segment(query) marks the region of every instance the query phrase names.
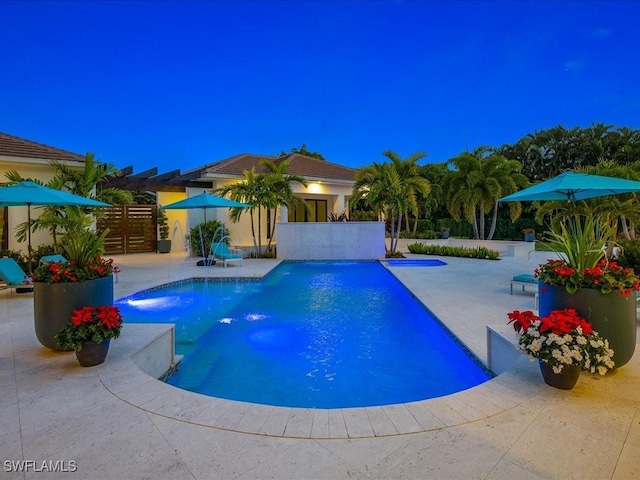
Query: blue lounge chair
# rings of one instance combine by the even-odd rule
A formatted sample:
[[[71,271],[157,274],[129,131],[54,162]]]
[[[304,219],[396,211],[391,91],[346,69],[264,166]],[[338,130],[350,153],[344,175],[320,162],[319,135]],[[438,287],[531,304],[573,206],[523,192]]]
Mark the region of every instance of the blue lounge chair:
[[[218,242],[212,242],[211,247],[212,255],[214,259],[222,261],[224,267],[227,267],[227,263],[232,262],[242,261],[243,257],[242,253],[238,251],[234,250],[230,250],[224,240]]]
[[[31,279],[17,263],[14,259],[10,257],[0,258],[0,279],[5,283],[7,287],[16,289],[16,291],[25,290],[32,290]]]
[[[514,276],[511,281],[511,296],[513,293],[513,288],[514,284],[518,285],[522,285],[522,290],[524,293],[526,285],[533,285],[537,287],[538,283],[538,278],[531,274],[520,274]]]
[[[51,262],[62,263],[67,262],[67,259],[63,256],[59,254],[55,254],[51,255],[48,255],[42,256],[40,260],[40,264],[45,264]]]
[[[212,241],[210,246],[211,250],[211,257],[214,261],[219,260],[223,262],[223,267],[227,268],[227,263],[232,262],[240,262],[243,258],[242,252],[238,249],[230,248],[227,245],[227,241],[230,237],[225,234],[226,230],[224,225],[220,225],[215,231],[212,237]]]

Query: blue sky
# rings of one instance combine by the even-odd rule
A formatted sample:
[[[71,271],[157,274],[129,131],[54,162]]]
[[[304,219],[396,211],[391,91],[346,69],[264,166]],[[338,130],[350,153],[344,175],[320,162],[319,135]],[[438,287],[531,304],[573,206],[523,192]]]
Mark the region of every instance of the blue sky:
[[[178,168],[185,171],[240,153],[275,154],[306,143],[308,150],[319,151],[330,161],[358,168],[382,159],[381,152],[392,149],[404,157],[418,150],[428,153],[427,162],[441,162],[475,146],[512,143],[528,133],[558,125],[586,127],[595,122],[640,129],[640,34],[640,2],[553,1],[321,1],[187,2],[117,1],[25,2],[0,0],[0,46],[0,131],[83,154],[92,150],[100,160],[121,166],[134,165],[136,173],[157,165],[161,173]]]

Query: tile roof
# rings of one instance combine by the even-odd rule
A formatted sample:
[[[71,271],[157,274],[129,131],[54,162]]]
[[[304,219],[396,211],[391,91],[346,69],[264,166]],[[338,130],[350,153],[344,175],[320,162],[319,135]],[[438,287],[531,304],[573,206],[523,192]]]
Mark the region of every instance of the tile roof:
[[[70,161],[84,162],[84,156],[64,150],[56,148],[0,132],[0,156],[9,156],[16,157],[33,158],[49,160]]]
[[[250,154],[240,154],[229,158],[206,166],[199,169],[202,174],[217,174],[237,176],[242,176],[244,171],[255,167],[257,172],[266,172],[265,168],[259,165],[260,160],[265,158],[274,161],[277,165],[284,160],[292,162],[286,173],[295,174],[305,177],[309,177],[338,180],[354,181],[356,169],[340,165],[300,154],[295,153],[279,157],[265,156]]]

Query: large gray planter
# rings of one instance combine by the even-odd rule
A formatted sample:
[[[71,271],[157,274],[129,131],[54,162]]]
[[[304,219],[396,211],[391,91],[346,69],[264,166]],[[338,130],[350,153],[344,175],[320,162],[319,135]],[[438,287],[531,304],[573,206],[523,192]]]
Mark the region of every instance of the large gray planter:
[[[55,283],[51,284],[40,282],[34,282],[34,316],[36,336],[42,345],[48,348],[56,350],[63,350],[56,343],[53,337],[71,320],[72,312],[86,306],[113,306],[113,276],[75,283]]]
[[[613,360],[616,368],[623,366],[631,359],[635,351],[636,339],[636,294],[626,295],[614,293],[604,295],[595,289],[579,289],[575,294],[569,294],[564,287],[553,286],[543,283],[539,283],[539,317],[548,316],[551,310],[573,308],[583,317],[590,321],[594,330],[598,332],[602,338],[606,338],[614,352]]]

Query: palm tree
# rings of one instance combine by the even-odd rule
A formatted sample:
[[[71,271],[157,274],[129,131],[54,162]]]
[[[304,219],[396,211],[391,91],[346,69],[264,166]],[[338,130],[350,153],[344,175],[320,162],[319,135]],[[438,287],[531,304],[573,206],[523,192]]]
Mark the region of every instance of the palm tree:
[[[520,173],[521,166],[519,162],[506,159],[503,155],[491,154],[489,147],[479,147],[472,153],[464,153],[450,161],[456,169],[452,175],[448,187],[446,206],[454,219],[459,220],[462,215],[473,224],[474,239],[485,239],[485,222],[486,214],[492,209],[492,218],[490,230],[486,239],[492,239],[496,229],[498,209],[498,200],[502,197],[516,191],[528,183],[527,178]],[[521,205],[518,201],[509,205],[511,219],[515,221],[521,214]]]
[[[422,152],[415,152],[403,160],[395,151],[387,150],[381,154],[391,160],[399,176],[403,180],[420,176],[420,168],[417,164],[418,161],[426,157],[426,153]],[[416,196],[416,200],[408,212],[404,212],[405,216],[405,227],[408,232],[409,230],[409,217],[408,213],[413,213],[417,220],[419,213],[419,206],[417,200],[420,196],[425,197],[429,192],[430,188],[423,193],[420,191],[414,191],[410,193]]]
[[[396,251],[403,216],[410,211],[417,212],[417,194],[427,195],[430,189],[429,181],[418,175],[418,169],[413,170],[411,165],[424,155],[414,154],[405,161],[401,161],[393,152],[388,151],[383,154],[392,160],[392,163],[374,163],[357,171],[352,195],[349,201],[350,206],[355,206],[362,199],[378,214],[379,218],[385,217],[390,220],[391,228],[391,239],[388,251],[392,254]]]
[[[101,185],[116,174],[117,170],[113,163],[105,164],[98,161],[93,153],[89,152],[85,156],[82,170],[74,169],[62,162],[53,160],[49,162],[55,173],[53,177],[45,186],[59,190],[65,190],[80,196],[112,204],[132,204],[132,193],[116,188],[101,188]],[[31,220],[31,228],[35,230],[48,228],[52,235],[54,246],[57,250],[58,234],[74,230],[84,230],[94,222],[95,218],[103,214],[103,210],[99,208],[72,206],[46,206],[39,217]],[[26,221],[16,227],[16,238],[20,241],[25,241],[28,227]],[[19,182],[24,180],[17,171],[11,170],[4,175],[12,182]],[[28,179],[39,184],[44,185],[41,181],[34,179]]]
[[[249,212],[251,223],[252,238],[254,246],[256,257],[260,255],[262,248],[261,225],[262,209],[271,204],[269,198],[270,193],[266,187],[265,175],[261,173],[257,173],[254,166],[249,170],[244,170],[244,180],[213,190],[215,193],[239,202],[250,204],[250,208],[230,208],[230,217],[233,222],[237,222],[245,211]],[[256,238],[256,230],[255,226],[256,212],[258,225]]]
[[[306,187],[307,183],[302,176],[294,174],[287,174],[286,172],[290,166],[290,162],[285,160],[280,162],[276,165],[273,161],[266,159],[260,160],[260,165],[266,168],[268,172],[265,176],[265,181],[269,186],[269,191],[273,194],[269,202],[268,208],[273,210],[273,222],[271,222],[271,231],[268,240],[267,248],[270,252],[272,240],[275,236],[276,218],[276,211],[278,207],[284,206],[288,208],[293,208],[300,204],[307,210],[309,209],[308,204],[302,199],[294,195],[292,185],[295,181]]]

